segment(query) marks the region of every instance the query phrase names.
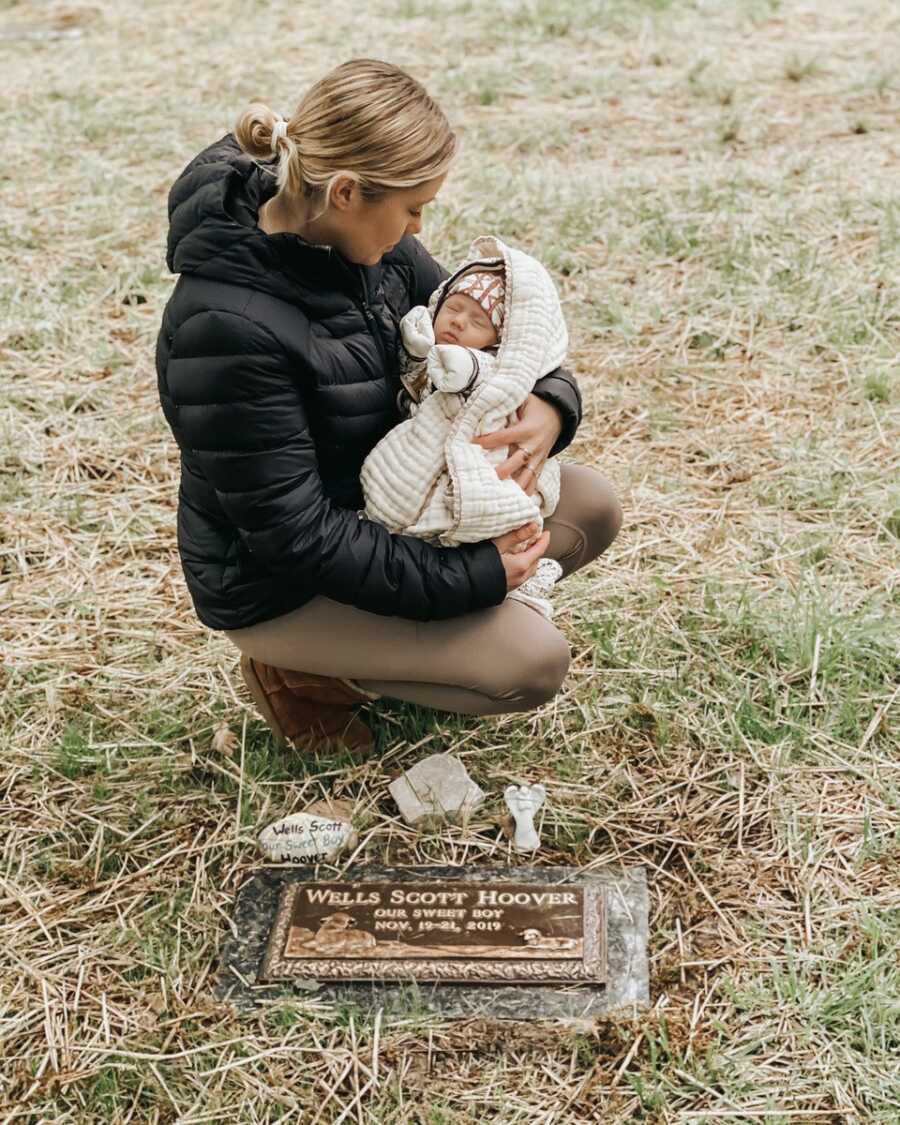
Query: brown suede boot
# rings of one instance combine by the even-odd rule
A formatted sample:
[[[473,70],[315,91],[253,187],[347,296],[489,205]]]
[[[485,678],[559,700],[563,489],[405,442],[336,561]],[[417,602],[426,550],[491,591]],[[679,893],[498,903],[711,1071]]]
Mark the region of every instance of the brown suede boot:
[[[370,730],[353,712],[360,704],[379,697],[360,688],[349,680],[327,677],[275,667],[242,655],[240,664],[243,677],[256,705],[280,745],[290,744],[299,749],[315,750],[333,741],[363,756],[374,751],[374,739]]]

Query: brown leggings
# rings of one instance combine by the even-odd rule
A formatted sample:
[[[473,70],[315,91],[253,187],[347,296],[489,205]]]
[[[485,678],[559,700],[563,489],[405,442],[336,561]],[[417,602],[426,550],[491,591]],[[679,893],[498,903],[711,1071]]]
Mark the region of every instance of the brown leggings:
[[[483,715],[529,710],[551,699],[561,687],[571,658],[565,636],[539,612],[516,599],[506,599],[501,605],[446,620],[424,622],[375,614],[319,596],[286,615],[226,634],[242,652],[264,663],[315,674],[353,679],[368,691],[448,712]],[[621,524],[621,510],[610,483],[594,469],[572,464],[561,464],[561,498],[555,513],[544,524],[551,534],[547,555],[560,561],[565,576],[599,556],[615,538]]]

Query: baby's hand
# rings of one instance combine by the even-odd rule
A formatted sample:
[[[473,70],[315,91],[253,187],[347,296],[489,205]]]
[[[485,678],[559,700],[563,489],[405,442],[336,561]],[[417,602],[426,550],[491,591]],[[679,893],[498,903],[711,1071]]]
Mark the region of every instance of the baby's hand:
[[[429,312],[425,306],[414,306],[402,319],[400,324],[402,341],[405,349],[412,356],[418,359],[424,359],[435,342],[433,326]]]
[[[478,364],[475,355],[467,348],[459,345],[443,344],[435,344],[428,353],[427,364],[428,379],[437,390],[452,393],[456,393],[473,385],[478,373]]]

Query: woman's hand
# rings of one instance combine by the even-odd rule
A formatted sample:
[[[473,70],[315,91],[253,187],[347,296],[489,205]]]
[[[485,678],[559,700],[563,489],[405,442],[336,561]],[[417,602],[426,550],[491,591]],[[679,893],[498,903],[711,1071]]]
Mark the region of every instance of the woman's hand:
[[[550,531],[545,531],[538,535],[538,523],[531,522],[492,540],[499,552],[506,575],[508,592],[517,588],[535,573],[540,559],[544,555],[550,540]]]
[[[486,450],[509,445],[508,457],[495,468],[500,479],[511,477],[529,496],[535,493],[538,477],[562,429],[562,421],[556,408],[532,393],[517,411],[518,421],[513,425],[489,434],[480,435],[471,440]]]

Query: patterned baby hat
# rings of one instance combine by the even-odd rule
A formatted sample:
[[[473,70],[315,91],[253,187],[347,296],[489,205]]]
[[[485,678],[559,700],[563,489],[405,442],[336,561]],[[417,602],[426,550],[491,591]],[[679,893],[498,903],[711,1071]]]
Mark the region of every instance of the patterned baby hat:
[[[505,311],[505,282],[503,274],[485,271],[473,270],[462,275],[453,282],[446,295],[461,293],[474,299],[487,313],[499,337],[503,327]]]

